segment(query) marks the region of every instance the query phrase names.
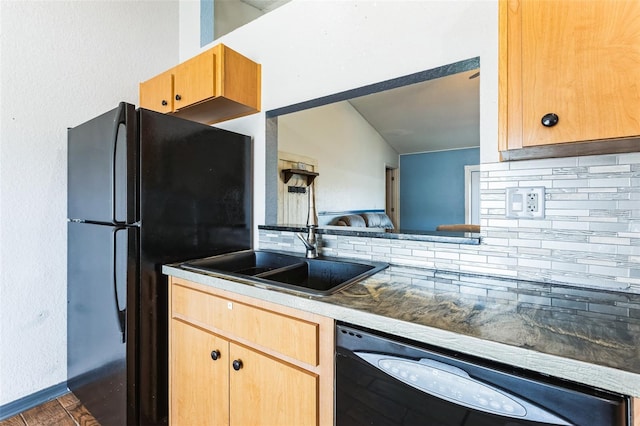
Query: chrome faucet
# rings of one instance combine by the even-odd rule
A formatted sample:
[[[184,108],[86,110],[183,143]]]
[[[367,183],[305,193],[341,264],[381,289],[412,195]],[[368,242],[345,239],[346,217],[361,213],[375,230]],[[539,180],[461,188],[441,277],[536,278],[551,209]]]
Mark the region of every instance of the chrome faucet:
[[[308,209],[307,228],[308,229],[306,238],[300,233],[296,234],[305,246],[306,250],[306,258],[318,258],[318,251],[316,233],[316,229],[318,226],[318,219],[315,205],[314,184],[312,179],[308,184],[308,201],[309,205]]]
[[[301,240],[304,245],[306,249],[306,258],[318,258],[316,231],[315,233],[316,226],[308,226],[308,230],[307,237],[303,236],[300,232],[295,235]]]

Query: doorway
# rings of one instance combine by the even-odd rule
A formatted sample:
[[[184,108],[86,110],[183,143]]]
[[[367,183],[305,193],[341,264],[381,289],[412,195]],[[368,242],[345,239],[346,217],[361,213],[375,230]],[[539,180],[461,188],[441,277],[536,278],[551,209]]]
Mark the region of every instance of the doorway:
[[[480,225],[480,165],[468,165],[464,167],[465,173],[465,223],[469,224]]]
[[[385,169],[385,192],[386,196],[385,205],[385,212],[393,224],[395,229],[400,229],[399,216],[399,170],[397,167],[393,168],[388,166]]]

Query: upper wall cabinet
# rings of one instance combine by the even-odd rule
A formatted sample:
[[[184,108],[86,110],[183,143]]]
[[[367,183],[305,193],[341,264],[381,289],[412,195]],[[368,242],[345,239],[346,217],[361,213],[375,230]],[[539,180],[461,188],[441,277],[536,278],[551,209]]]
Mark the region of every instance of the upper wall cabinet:
[[[145,82],[140,84],[140,105],[141,107],[163,113],[168,113],[173,112],[173,99],[174,81],[173,70],[169,70]]]
[[[499,119],[499,147],[503,160],[640,151],[640,35],[640,0],[500,0]]]
[[[214,123],[254,113],[260,111],[261,97],[261,66],[222,44],[202,53],[151,79],[140,84],[140,107],[164,113],[170,113],[183,118],[208,124]]]

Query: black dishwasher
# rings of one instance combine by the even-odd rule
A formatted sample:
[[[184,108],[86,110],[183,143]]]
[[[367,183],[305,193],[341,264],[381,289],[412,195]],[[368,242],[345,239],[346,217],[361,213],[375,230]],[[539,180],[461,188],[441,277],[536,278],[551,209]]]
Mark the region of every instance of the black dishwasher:
[[[419,343],[345,324],[338,323],[336,337],[336,426],[380,425],[469,426],[520,426],[543,425],[611,426],[629,426],[629,398],[585,387],[507,366],[446,351]]]

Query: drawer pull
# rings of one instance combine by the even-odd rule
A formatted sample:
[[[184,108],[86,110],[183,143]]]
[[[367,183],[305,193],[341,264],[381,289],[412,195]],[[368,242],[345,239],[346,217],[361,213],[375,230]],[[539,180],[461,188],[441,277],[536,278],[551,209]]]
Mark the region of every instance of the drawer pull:
[[[219,359],[221,355],[219,350],[213,350],[210,355],[211,355],[211,358],[215,361]]]

